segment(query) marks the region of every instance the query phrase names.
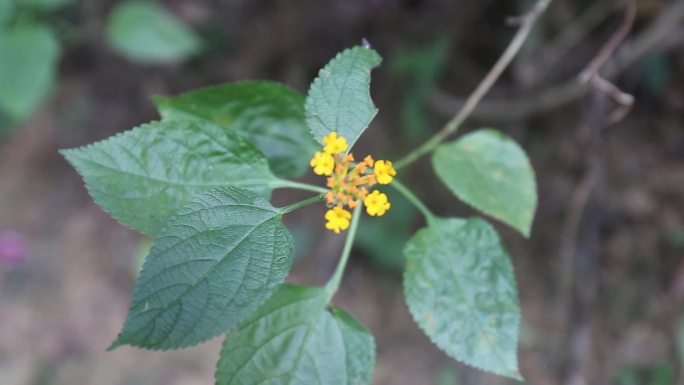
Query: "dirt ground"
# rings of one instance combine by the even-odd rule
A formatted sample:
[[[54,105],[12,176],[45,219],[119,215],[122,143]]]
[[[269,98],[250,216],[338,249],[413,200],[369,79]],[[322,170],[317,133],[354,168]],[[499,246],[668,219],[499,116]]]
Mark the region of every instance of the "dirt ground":
[[[27,249],[20,260],[0,262],[0,384],[15,385],[180,385],[211,384],[221,339],[183,351],[155,352],[124,347],[106,352],[125,319],[140,258],[150,241],[115,222],[93,203],[75,172],[56,150],[83,145],[158,118],[148,95],[173,94],[207,85],[258,78],[281,81],[304,91],[320,66],[340,50],[367,37],[386,60],[373,75],[372,95],[381,112],[359,146],[392,158],[438,129],[478,82],[514,33],[504,18],[521,10],[525,2],[475,1],[366,0],[325,2],[179,0],[164,2],[212,43],[207,53],[184,64],[160,67],[135,65],[108,50],[100,30],[112,1],[64,12],[64,17],[79,25],[89,23],[84,37],[68,46],[62,58],[58,83],[52,97],[28,122],[12,134],[0,138],[0,234],[22,237]],[[530,240],[495,222],[514,261],[523,317],[519,361],[528,385],[636,384],[659,385],[684,384],[684,55],[681,42],[650,44],[612,79],[637,100],[630,114],[614,125],[605,120],[614,107],[604,95],[589,91],[549,108],[532,103],[533,113],[524,112],[518,104],[573,80],[619,23],[621,12],[618,7],[571,49],[550,60],[548,45],[594,1],[556,1],[526,50],[485,101],[485,105],[465,126],[463,132],[491,125],[515,137],[529,153],[537,176],[540,201]],[[412,321],[403,300],[400,272],[378,261],[367,249],[356,248],[336,302],[368,326],[377,340],[377,363],[372,383],[380,385],[508,384],[513,382],[460,365],[433,346]],[[406,135],[401,113],[407,90],[416,93],[415,83],[391,69],[398,51],[429,45],[438,39],[448,46],[444,67],[420,97],[428,127]],[[322,232],[319,208],[306,208],[286,220],[289,227],[308,233],[289,282],[323,284],[334,269],[342,238]],[[402,175],[438,214],[452,216],[477,214],[450,196],[423,160]],[[630,41],[653,29],[653,22],[672,10],[680,1],[643,0]],[[275,195],[276,205],[294,201],[300,195],[281,191]],[[665,36],[683,36],[684,17]],[[418,217],[410,225],[416,229],[423,225]]]

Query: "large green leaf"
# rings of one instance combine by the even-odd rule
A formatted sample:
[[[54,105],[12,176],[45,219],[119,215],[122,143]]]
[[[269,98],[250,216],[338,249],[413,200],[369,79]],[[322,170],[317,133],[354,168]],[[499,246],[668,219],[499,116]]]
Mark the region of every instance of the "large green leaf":
[[[361,46],[356,46],[340,53],[325,66],[311,85],[306,102],[306,110],[307,122],[315,139],[321,144],[323,137],[334,131],[347,138],[350,149],[370,123],[378,111],[373,102],[370,95],[370,71],[379,65],[382,59],[378,53],[372,49]]]
[[[19,123],[28,118],[33,111],[42,103],[53,87],[59,51],[59,44],[50,29],[38,24],[32,24],[19,27],[14,29],[0,30],[0,115],[6,115],[7,119],[15,123]]]
[[[283,281],[292,264],[293,246],[291,236],[281,221],[283,213],[253,192],[233,187],[227,187],[199,194],[169,220],[153,244],[152,249],[144,264],[134,292],[133,300],[125,325],[112,348],[124,344],[154,349],[166,349],[190,346],[222,333],[253,314],[275,291]]]
[[[216,385],[251,385],[258,384],[281,385],[362,385],[370,383],[375,357],[373,338],[361,325],[340,308],[327,308],[327,294],[323,289],[288,285],[283,285],[254,316],[229,333],[223,347],[216,371]]]
[[[438,219],[417,233],[406,245],[405,252],[407,262],[404,278],[405,296],[411,313],[415,321],[437,346],[456,359],[483,370],[518,379],[517,348],[520,319],[520,313],[513,269],[509,257],[501,245],[499,237],[491,225],[478,217],[466,220],[454,219]]]
[[[156,3],[145,1],[127,1],[119,4],[113,11],[107,23],[107,36],[110,44],[115,50],[129,59],[137,62],[151,64],[159,64],[177,62],[188,58],[199,52],[201,48],[201,42],[189,28],[183,24],[171,13]]]
[[[304,96],[295,90],[277,83],[262,81],[248,81],[211,87],[190,92],[174,97],[156,97],[155,101],[163,119],[207,119],[228,129],[234,130],[248,139],[263,152],[275,174],[284,177],[293,177],[301,175],[307,168],[309,159],[319,146],[311,137],[304,116]]]
[[[442,145],[434,152],[433,165],[438,175],[455,195],[472,206],[512,226],[524,235],[528,237],[537,203],[536,185],[534,172],[524,151],[516,142],[496,130],[484,129],[466,135],[454,142]]]
[[[61,151],[83,177],[90,193],[95,201],[121,223],[148,234],[157,234],[166,220],[196,194],[226,185],[248,188],[266,196],[270,194],[268,183],[274,178],[265,159],[255,147],[238,135],[208,122],[166,121],[147,124],[100,142],[77,149]]]

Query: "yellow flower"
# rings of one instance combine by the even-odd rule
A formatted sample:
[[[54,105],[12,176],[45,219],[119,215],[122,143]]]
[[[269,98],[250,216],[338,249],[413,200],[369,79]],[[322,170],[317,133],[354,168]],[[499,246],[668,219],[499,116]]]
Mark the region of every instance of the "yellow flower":
[[[372,216],[383,216],[391,207],[387,195],[378,191],[368,192],[376,183],[389,184],[397,173],[393,167],[391,161],[382,160],[376,161],[371,156],[367,156],[357,164],[352,154],[347,154],[348,144],[345,138],[333,132],[323,138],[324,147],[321,152],[316,152],[310,162],[315,174],[327,176],[326,185],[328,189],[324,194],[326,204],[329,209],[325,214],[326,228],[338,233],[349,228],[352,215],[347,209],[353,209],[362,204],[366,207],[367,213]]]
[[[351,214],[349,211],[345,210],[340,207],[335,207],[327,211],[325,215],[326,221],[327,219],[326,228],[333,231],[338,234],[339,234],[341,230],[345,230],[349,228],[350,224]]]
[[[378,183],[385,185],[391,183],[391,182],[396,174],[396,170],[393,167],[391,161],[377,160],[374,165],[374,175],[376,176]]]
[[[310,161],[310,164],[313,169],[315,174],[320,175],[331,175],[335,166],[335,162],[333,156],[328,153],[324,152],[316,152],[314,156]]]
[[[364,200],[364,204],[366,208],[367,213],[372,216],[382,216],[389,210],[391,206],[389,202],[386,194],[382,193],[375,189],[372,193],[367,196]]]
[[[325,152],[331,154],[338,154],[344,152],[348,147],[348,145],[345,137],[339,135],[335,132],[331,132],[329,135],[323,138],[324,145],[325,143],[324,150]]]

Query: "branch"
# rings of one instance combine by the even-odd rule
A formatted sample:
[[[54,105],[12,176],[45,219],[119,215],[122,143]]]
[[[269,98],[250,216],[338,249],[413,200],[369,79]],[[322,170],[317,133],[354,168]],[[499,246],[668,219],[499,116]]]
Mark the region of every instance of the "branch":
[[[546,9],[552,0],[538,0],[533,7],[527,14],[515,18],[509,19],[509,23],[520,24],[520,27],[507,48],[489,72],[469,97],[459,112],[438,132],[431,138],[422,145],[407,155],[403,158],[396,162],[396,169],[401,168],[414,162],[424,155],[432,151],[451,134],[457,130],[461,125],[471,114],[484,96],[491,88],[511,62],[520,50],[530,33],[536,22]]]
[[[636,17],[636,0],[626,0],[626,5],[625,16],[623,22],[585,69],[578,77],[581,83],[590,83],[594,89],[609,96],[619,106],[609,115],[609,123],[614,124],[624,118],[631,109],[634,103],[634,97],[624,92],[614,84],[599,74],[600,69],[606,64],[620,44],[625,40],[632,28]]]
[[[578,98],[591,88],[573,80],[530,96],[518,97],[514,99],[486,100],[481,102],[473,112],[472,116],[478,119],[486,119],[490,121],[498,122],[524,119],[534,115],[558,108]],[[684,43],[682,35],[672,31],[678,31],[684,18],[684,2],[675,2],[670,5],[640,34],[626,43],[624,48],[616,53],[616,59],[605,70],[605,76],[611,77],[617,75],[651,52],[666,50]],[[454,111],[460,110],[466,101],[454,97],[436,89],[431,95],[429,103],[435,112],[442,115],[452,115]]]

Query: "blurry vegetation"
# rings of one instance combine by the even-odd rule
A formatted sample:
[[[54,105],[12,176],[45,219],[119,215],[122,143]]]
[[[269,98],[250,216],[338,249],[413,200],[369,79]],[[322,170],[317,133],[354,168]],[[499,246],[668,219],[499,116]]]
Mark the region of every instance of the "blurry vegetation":
[[[414,232],[419,218],[419,213],[408,201],[402,198],[400,194],[393,190],[386,191],[392,206],[384,217],[383,223],[379,224],[371,220],[361,221],[357,238],[358,246],[368,254],[374,264],[381,268],[386,269],[390,272],[402,272],[405,262],[403,249],[405,244],[399,240],[409,239]]]
[[[113,10],[107,24],[107,38],[112,47],[119,53],[133,61],[145,64],[161,64],[178,62],[186,59],[198,53],[202,46],[198,37],[171,13],[156,3],[145,1],[131,1],[121,3]]]
[[[60,15],[58,10],[76,2],[72,0],[1,0],[0,8],[0,135],[26,121],[51,93],[54,85],[64,41],[88,32]],[[174,63],[187,59],[201,51],[202,44],[199,38],[170,12],[156,3],[145,1],[120,2],[112,11],[106,27],[106,35],[112,49],[132,61],[144,64],[165,64]]]
[[[433,124],[429,117],[426,103],[429,94],[435,87],[446,67],[449,50],[449,41],[445,38],[441,38],[430,43],[414,48],[399,50],[390,58],[390,66],[393,73],[405,79],[406,83],[403,93],[400,114],[401,123],[404,135],[409,142],[414,141],[426,135]]]
[[[61,47],[51,26],[39,17],[42,12],[47,12],[67,3],[66,1],[48,0],[4,0],[0,6],[0,135],[9,128],[26,120],[51,92],[54,83]]]

